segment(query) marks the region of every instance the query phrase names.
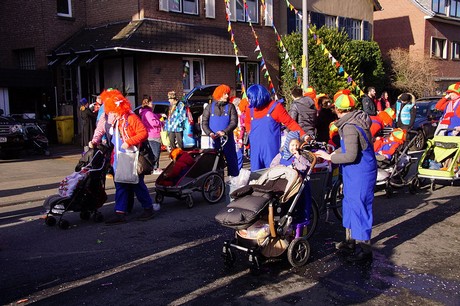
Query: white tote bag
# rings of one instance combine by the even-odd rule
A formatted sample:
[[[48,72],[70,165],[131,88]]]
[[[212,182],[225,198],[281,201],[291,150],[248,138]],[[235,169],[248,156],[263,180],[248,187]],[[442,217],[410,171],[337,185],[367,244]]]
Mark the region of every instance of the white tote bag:
[[[116,164],[114,179],[115,182],[120,183],[136,184],[139,182],[139,178],[137,170],[137,167],[139,152],[135,146],[133,150],[126,149],[124,152],[120,150],[120,135],[118,129],[118,124],[115,124],[115,134],[116,160]]]

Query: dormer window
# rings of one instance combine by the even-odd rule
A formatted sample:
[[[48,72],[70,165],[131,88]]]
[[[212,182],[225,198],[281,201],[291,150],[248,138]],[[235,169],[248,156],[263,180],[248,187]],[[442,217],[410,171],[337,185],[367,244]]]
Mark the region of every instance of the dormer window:
[[[57,0],[57,14],[58,16],[67,17],[72,17],[72,4],[71,0]]]

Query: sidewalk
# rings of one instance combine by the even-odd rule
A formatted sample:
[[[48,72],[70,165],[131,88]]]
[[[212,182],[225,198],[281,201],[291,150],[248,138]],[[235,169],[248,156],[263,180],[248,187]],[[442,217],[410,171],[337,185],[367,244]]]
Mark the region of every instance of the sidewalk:
[[[20,158],[8,160],[0,160],[0,167],[2,175],[0,177],[0,207],[36,202],[40,205],[50,195],[57,194],[59,183],[67,176],[73,173],[76,165],[81,156],[83,150],[82,146],[55,144],[50,146],[51,156],[24,156]],[[150,191],[153,191],[154,185],[157,175],[146,175],[145,182]],[[160,160],[160,167],[165,168],[169,162],[167,152],[162,152]],[[106,190],[108,195],[114,194],[114,185],[112,179],[108,179],[106,183]]]

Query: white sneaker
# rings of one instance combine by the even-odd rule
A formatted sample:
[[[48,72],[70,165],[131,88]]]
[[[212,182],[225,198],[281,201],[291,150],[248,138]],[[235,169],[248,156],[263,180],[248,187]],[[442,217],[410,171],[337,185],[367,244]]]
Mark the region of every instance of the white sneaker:
[[[159,169],[155,169],[153,172],[154,175],[160,175],[163,171],[162,170],[158,168]]]
[[[155,211],[159,211],[161,207],[160,204],[156,203],[153,203],[153,210]]]

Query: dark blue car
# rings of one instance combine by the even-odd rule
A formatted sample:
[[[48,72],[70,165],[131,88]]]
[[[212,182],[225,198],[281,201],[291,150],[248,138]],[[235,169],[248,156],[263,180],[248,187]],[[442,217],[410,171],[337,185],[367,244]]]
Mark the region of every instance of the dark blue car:
[[[429,97],[417,99],[416,102],[417,110],[415,122],[412,130],[415,130],[417,133],[417,138],[414,143],[412,150],[423,150],[426,144],[426,140],[433,138],[436,129],[440,119],[443,113],[434,107],[441,97],[442,96],[436,96],[434,97]]]

